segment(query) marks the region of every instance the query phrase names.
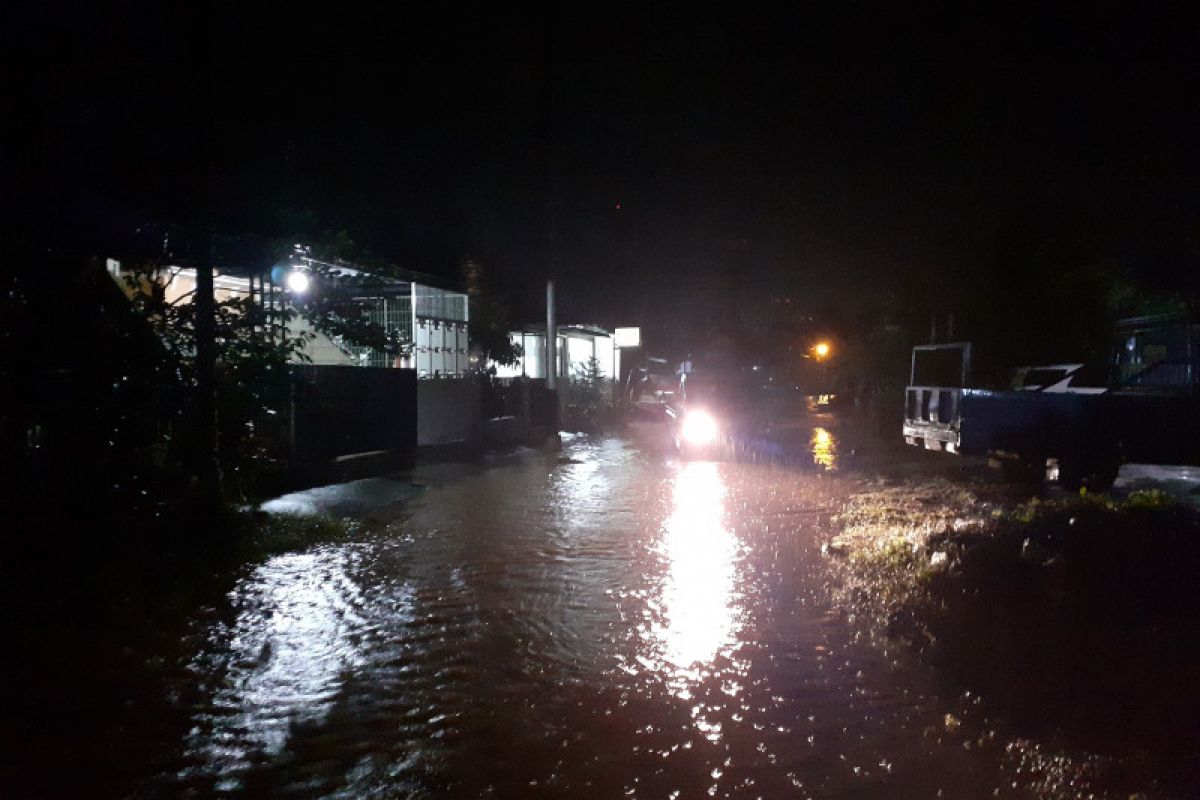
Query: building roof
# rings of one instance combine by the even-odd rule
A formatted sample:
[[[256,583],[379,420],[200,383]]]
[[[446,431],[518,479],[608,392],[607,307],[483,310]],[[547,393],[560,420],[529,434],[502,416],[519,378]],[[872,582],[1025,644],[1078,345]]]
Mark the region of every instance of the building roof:
[[[349,278],[359,278],[378,282],[384,285],[407,286],[414,283],[459,293],[465,293],[464,289],[458,282],[418,271],[389,265],[386,272],[368,270],[352,263],[339,260],[330,262],[311,256],[309,248],[297,244],[287,260],[293,264],[319,265],[323,268]]]
[[[613,332],[600,326],[591,324],[561,324],[556,326],[558,334],[562,336],[578,335],[611,337]],[[546,335],[546,324],[529,324],[518,328],[513,332]]]

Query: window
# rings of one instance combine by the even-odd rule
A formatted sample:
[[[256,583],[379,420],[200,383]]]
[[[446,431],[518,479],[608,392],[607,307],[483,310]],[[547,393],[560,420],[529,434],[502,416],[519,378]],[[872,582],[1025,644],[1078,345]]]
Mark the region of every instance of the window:
[[[1195,379],[1197,354],[1192,350],[1189,339],[1200,326],[1181,324],[1128,331],[1119,335],[1115,358],[1115,382],[1118,386],[1156,388],[1180,388],[1189,386]]]

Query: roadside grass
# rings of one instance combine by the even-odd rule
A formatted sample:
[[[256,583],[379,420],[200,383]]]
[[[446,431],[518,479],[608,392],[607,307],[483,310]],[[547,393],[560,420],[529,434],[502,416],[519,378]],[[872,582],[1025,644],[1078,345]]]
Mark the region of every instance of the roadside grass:
[[[105,607],[133,604],[160,611],[193,606],[220,591],[241,571],[278,554],[302,550],[319,544],[351,540],[365,532],[364,523],[315,515],[262,513],[258,511],[228,510],[214,517],[182,514],[167,520],[125,520],[76,516],[28,518],[17,527],[29,535],[11,542],[11,558],[3,566],[0,593],[12,607],[35,616],[87,625]],[[59,534],[56,538],[32,535],[48,528]]]
[[[934,480],[912,483],[872,483],[850,498],[825,549],[840,576],[835,600],[877,637],[907,643],[930,665],[951,693],[970,692],[985,699],[991,713],[1003,720],[1011,739],[1009,754],[1029,770],[1039,743],[1055,742],[1069,752],[1104,755],[1074,761],[1038,756],[1058,770],[1058,777],[1043,775],[1045,796],[1055,796],[1073,780],[1127,796],[1131,793],[1195,796],[1200,788],[1200,768],[1193,754],[1200,751],[1200,686],[1194,674],[1200,651],[1200,512],[1176,504],[1163,492],[1139,492],[1120,502],[1100,494],[1010,503],[990,501],[950,481]]]
[[[315,545],[350,540],[363,531],[362,523],[349,519],[338,519],[316,514],[294,514],[290,513],[272,514],[261,512],[239,512],[240,531],[235,541],[236,560],[241,563],[258,561],[274,555],[302,550]]]
[[[942,478],[915,484],[872,483],[851,497],[842,512],[834,519],[836,533],[824,546],[824,551],[843,566],[837,600],[858,618],[869,623],[870,631],[915,644],[932,641],[935,637],[926,623],[940,613],[937,596],[930,591],[929,583],[934,571],[947,567],[947,554],[930,560],[929,540],[946,532],[978,531],[992,524],[991,515],[1003,512],[982,501],[969,490]]]

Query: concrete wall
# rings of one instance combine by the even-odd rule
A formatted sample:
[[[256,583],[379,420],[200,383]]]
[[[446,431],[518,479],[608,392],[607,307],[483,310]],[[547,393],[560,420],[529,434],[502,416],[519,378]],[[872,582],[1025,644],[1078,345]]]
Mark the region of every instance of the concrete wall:
[[[414,370],[320,365],[294,365],[289,368],[294,386],[293,453],[298,462],[314,464],[363,453],[385,451],[410,460],[415,455],[418,384]]]
[[[530,437],[530,425],[528,417],[510,416],[487,419],[484,423],[484,442],[487,447],[494,448],[506,448],[526,444]]]
[[[462,378],[419,380],[417,387],[417,442],[419,446],[429,446],[478,441],[482,433],[481,391],[478,377],[471,376]]]
[[[547,389],[545,380],[521,378],[496,380],[490,383],[481,380],[481,387],[484,398],[484,443],[489,447],[505,448],[523,444],[539,446],[557,430],[558,411],[557,407],[559,396]]]

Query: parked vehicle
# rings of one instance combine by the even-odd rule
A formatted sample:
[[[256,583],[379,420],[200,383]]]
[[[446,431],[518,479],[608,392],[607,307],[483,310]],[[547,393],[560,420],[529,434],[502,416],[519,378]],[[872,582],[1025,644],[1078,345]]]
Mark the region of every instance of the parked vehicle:
[[[1178,465],[1200,465],[1200,326],[1195,315],[1181,314],[1123,320],[1116,327],[1107,385],[1093,389],[1072,386],[1075,365],[1030,369],[1015,388],[1003,391],[969,387],[970,343],[914,347],[903,430],[907,444],[953,453],[989,455],[1015,476],[1044,477],[1048,467],[1056,471],[1060,483],[1071,490],[1083,486],[1103,490],[1113,483],[1122,463]]]
[[[1014,390],[1058,393],[1098,394],[1106,391],[1106,387],[1090,385],[1081,379],[1086,371],[1084,363],[1054,365],[1021,367],[1014,371],[1014,376],[1010,388]]]
[[[677,389],[677,377],[665,359],[652,357],[648,357],[645,364],[631,369],[626,379],[627,384],[626,395],[630,403],[666,403],[673,397]]]

